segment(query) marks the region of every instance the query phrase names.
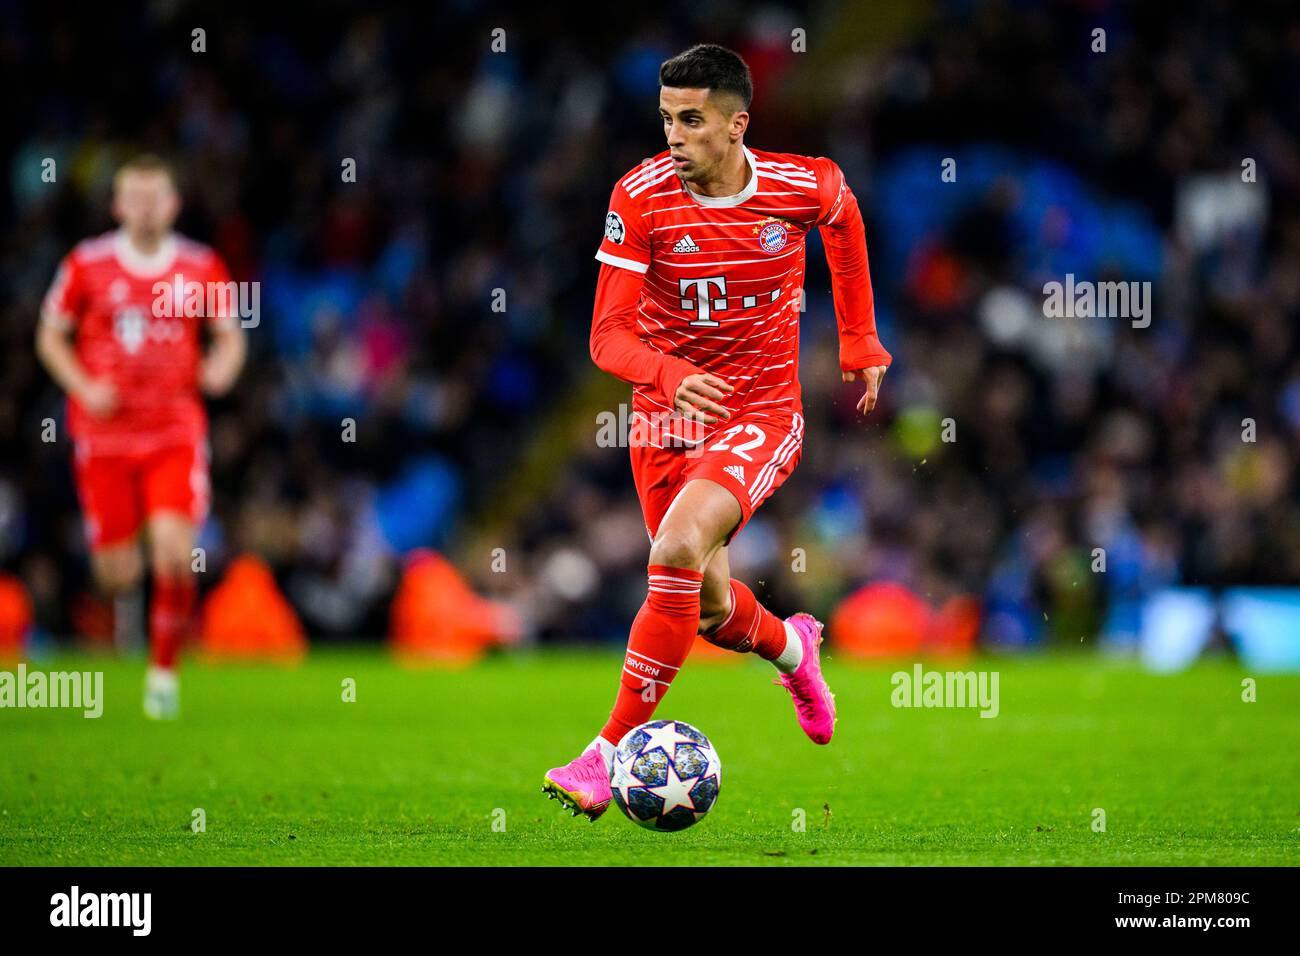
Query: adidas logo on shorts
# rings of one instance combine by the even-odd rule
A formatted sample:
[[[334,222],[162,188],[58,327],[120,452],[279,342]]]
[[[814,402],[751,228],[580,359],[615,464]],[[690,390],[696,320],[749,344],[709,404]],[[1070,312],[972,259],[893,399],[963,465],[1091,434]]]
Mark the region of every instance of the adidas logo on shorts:
[[[683,253],[696,252],[700,251],[698,246],[694,242],[691,237],[687,234],[675,244],[672,251],[675,253]]]
[[[724,468],[724,471],[732,476],[744,486],[745,484],[745,480],[743,467],[738,465],[729,465]]]

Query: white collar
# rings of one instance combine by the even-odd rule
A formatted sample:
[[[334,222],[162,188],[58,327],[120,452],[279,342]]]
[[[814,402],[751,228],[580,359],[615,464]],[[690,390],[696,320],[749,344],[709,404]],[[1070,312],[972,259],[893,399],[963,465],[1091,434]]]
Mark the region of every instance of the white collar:
[[[115,256],[124,270],[139,277],[148,277],[160,275],[173,263],[177,253],[177,243],[174,233],[168,233],[153,253],[147,254],[140,251],[133,245],[124,229],[119,229],[115,235],[113,245]]]
[[[747,147],[742,144],[743,153],[750,166],[751,174],[749,181],[741,191],[731,196],[717,197],[703,196],[693,191],[683,181],[683,187],[692,198],[701,205],[713,207],[728,207],[740,205],[749,200],[756,193],[758,185],[757,160]]]

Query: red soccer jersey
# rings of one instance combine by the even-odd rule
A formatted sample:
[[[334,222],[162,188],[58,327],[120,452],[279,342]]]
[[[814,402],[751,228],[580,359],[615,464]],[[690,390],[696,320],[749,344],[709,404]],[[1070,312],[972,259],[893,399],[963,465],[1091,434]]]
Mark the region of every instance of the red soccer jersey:
[[[672,411],[672,394],[691,366],[719,376],[736,389],[719,403],[733,413],[786,415],[802,411],[798,373],[798,324],[804,279],[806,238],[811,229],[821,226],[832,278],[843,370],[890,364],[891,359],[877,338],[861,214],[838,166],[829,159],[743,149],[752,175],[742,192],[731,197],[704,197],[691,192],[677,174],[667,151],[626,174],[614,188],[597,259],[607,265],[645,276],[635,310],[618,302],[628,282],[603,269],[591,349],[601,366],[634,384],[633,411],[645,416]],[[688,432],[693,443],[727,422]]]
[[[131,247],[125,233],[118,231],[80,242],[63,260],[43,303],[42,319],[75,329],[76,354],[90,376],[109,380],[116,387],[118,404],[111,416],[95,417],[69,397],[68,428],[83,454],[104,455],[140,454],[171,445],[191,444],[202,440],[206,432],[206,417],[198,390],[197,373],[201,353],[200,322],[215,321],[223,316],[205,314],[210,290],[231,280],[219,256],[208,247],[176,235],[166,238],[157,253],[147,258]],[[192,298],[196,289],[204,290],[198,299]]]

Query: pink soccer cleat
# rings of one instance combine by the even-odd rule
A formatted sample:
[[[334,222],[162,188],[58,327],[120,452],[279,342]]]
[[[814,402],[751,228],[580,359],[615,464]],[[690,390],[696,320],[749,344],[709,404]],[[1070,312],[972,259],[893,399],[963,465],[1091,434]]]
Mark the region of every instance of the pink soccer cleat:
[[[567,765],[551,769],[544,777],[542,789],[552,799],[558,799],[562,806],[573,811],[573,816],[583,813],[592,822],[602,815],[609,806],[612,796],[609,773],[598,748],[592,747]]]
[[[810,614],[800,612],[786,619],[800,637],[803,645],[803,659],[793,674],[781,674],[776,682],[788,689],[794,701],[800,726],[813,742],[822,745],[827,744],[832,738],[836,720],[834,697],[826,683],[820,667],[819,646],[822,641],[823,624]]]

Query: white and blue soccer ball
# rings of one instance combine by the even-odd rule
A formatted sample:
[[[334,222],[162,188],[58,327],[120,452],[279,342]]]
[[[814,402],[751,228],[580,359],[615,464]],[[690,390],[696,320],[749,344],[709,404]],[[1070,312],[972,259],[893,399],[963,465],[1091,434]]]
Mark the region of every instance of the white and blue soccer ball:
[[[642,827],[663,831],[679,831],[694,825],[708,813],[717,800],[720,790],[722,762],[706,735],[683,721],[655,720],[636,727],[623,737],[615,752],[611,774],[612,799],[628,818]]]

